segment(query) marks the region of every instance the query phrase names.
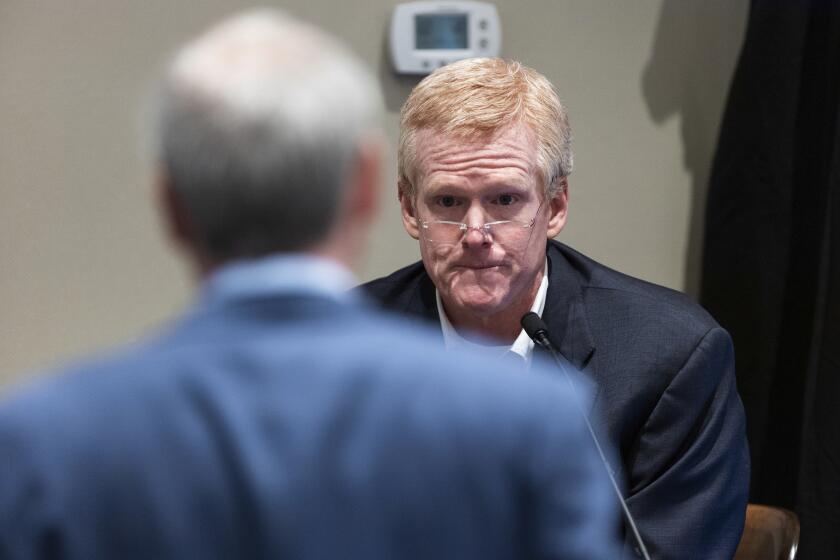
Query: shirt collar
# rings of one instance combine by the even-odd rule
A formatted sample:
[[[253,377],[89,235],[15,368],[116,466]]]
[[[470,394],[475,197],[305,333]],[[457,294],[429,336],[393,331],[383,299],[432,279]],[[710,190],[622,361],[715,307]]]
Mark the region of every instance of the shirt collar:
[[[271,295],[281,293],[312,294],[324,296],[339,300],[352,298],[348,290],[356,284],[354,276],[347,268],[335,261],[309,254],[297,253],[289,253],[238,261],[225,265],[211,274],[204,282],[201,291],[201,300],[208,303],[248,297]]]
[[[445,312],[439,293],[435,290],[436,303],[445,345],[448,348],[471,348],[495,356],[500,356],[509,350],[523,357],[526,363],[530,363],[533,352],[534,343],[523,329],[515,340],[512,345],[484,345],[470,341],[458,334]],[[531,311],[541,316],[544,310],[548,286],[548,263],[546,258],[543,277],[534,301],[531,307]]]

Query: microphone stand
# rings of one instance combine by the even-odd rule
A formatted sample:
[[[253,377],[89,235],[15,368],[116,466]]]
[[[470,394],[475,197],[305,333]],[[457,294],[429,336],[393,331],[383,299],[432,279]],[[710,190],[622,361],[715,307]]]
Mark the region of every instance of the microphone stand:
[[[559,354],[555,349],[548,338],[547,326],[535,312],[529,312],[522,317],[521,322],[523,328],[532,340],[550,353],[559,368],[563,373],[572,391],[576,405],[584,420],[592,440],[599,454],[615,493],[620,503],[624,519],[632,534],[636,544],[634,551],[638,557],[644,560],[650,560],[649,554],[644,544],[631,513],[619,488],[607,459],[586,413],[583,408],[573,381]]]

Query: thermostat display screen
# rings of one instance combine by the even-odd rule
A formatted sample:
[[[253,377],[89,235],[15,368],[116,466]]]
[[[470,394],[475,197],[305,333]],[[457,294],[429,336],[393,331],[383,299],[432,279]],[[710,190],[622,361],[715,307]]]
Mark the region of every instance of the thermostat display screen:
[[[395,71],[400,74],[426,75],[438,68],[459,60],[475,57],[498,57],[501,51],[501,24],[496,7],[492,3],[472,0],[414,0],[397,4],[392,15],[389,32],[390,51]]]
[[[417,14],[415,18],[416,49],[420,50],[441,49],[467,49],[469,45],[468,36],[468,19],[467,14]]]

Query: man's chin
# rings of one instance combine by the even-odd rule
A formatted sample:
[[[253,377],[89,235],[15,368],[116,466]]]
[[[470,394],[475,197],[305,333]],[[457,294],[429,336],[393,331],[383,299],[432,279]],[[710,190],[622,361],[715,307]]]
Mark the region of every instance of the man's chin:
[[[506,297],[510,290],[510,286],[506,267],[495,267],[491,269],[456,268],[451,276],[445,280],[449,289],[441,291],[441,295],[448,308],[453,305],[458,309],[468,312],[477,316],[489,316],[497,313],[506,302]]]
[[[477,291],[469,290],[469,291],[453,293],[450,301],[459,308],[477,316],[487,316],[492,315],[498,312],[503,301],[503,296],[496,293],[490,293],[482,291]]]

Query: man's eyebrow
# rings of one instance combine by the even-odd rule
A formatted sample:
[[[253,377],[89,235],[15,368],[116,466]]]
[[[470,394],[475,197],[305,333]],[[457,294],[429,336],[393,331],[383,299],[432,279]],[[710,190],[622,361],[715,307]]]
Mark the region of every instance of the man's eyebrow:
[[[448,181],[433,182],[427,185],[423,190],[426,194],[436,194],[442,191],[460,193],[472,190],[467,187]]]
[[[480,196],[488,192],[495,193],[503,191],[514,191],[518,193],[529,193],[534,190],[528,182],[520,179],[514,179],[506,180],[501,179],[483,185],[480,189],[476,190],[469,187],[448,181],[434,182],[427,184],[423,190],[424,194],[433,195],[445,192],[449,194],[463,194],[476,195]]]
[[[532,190],[530,185],[526,181],[518,179],[513,179],[509,180],[500,180],[491,182],[485,185],[486,189],[500,190],[509,189],[513,189],[521,191],[528,191]]]

